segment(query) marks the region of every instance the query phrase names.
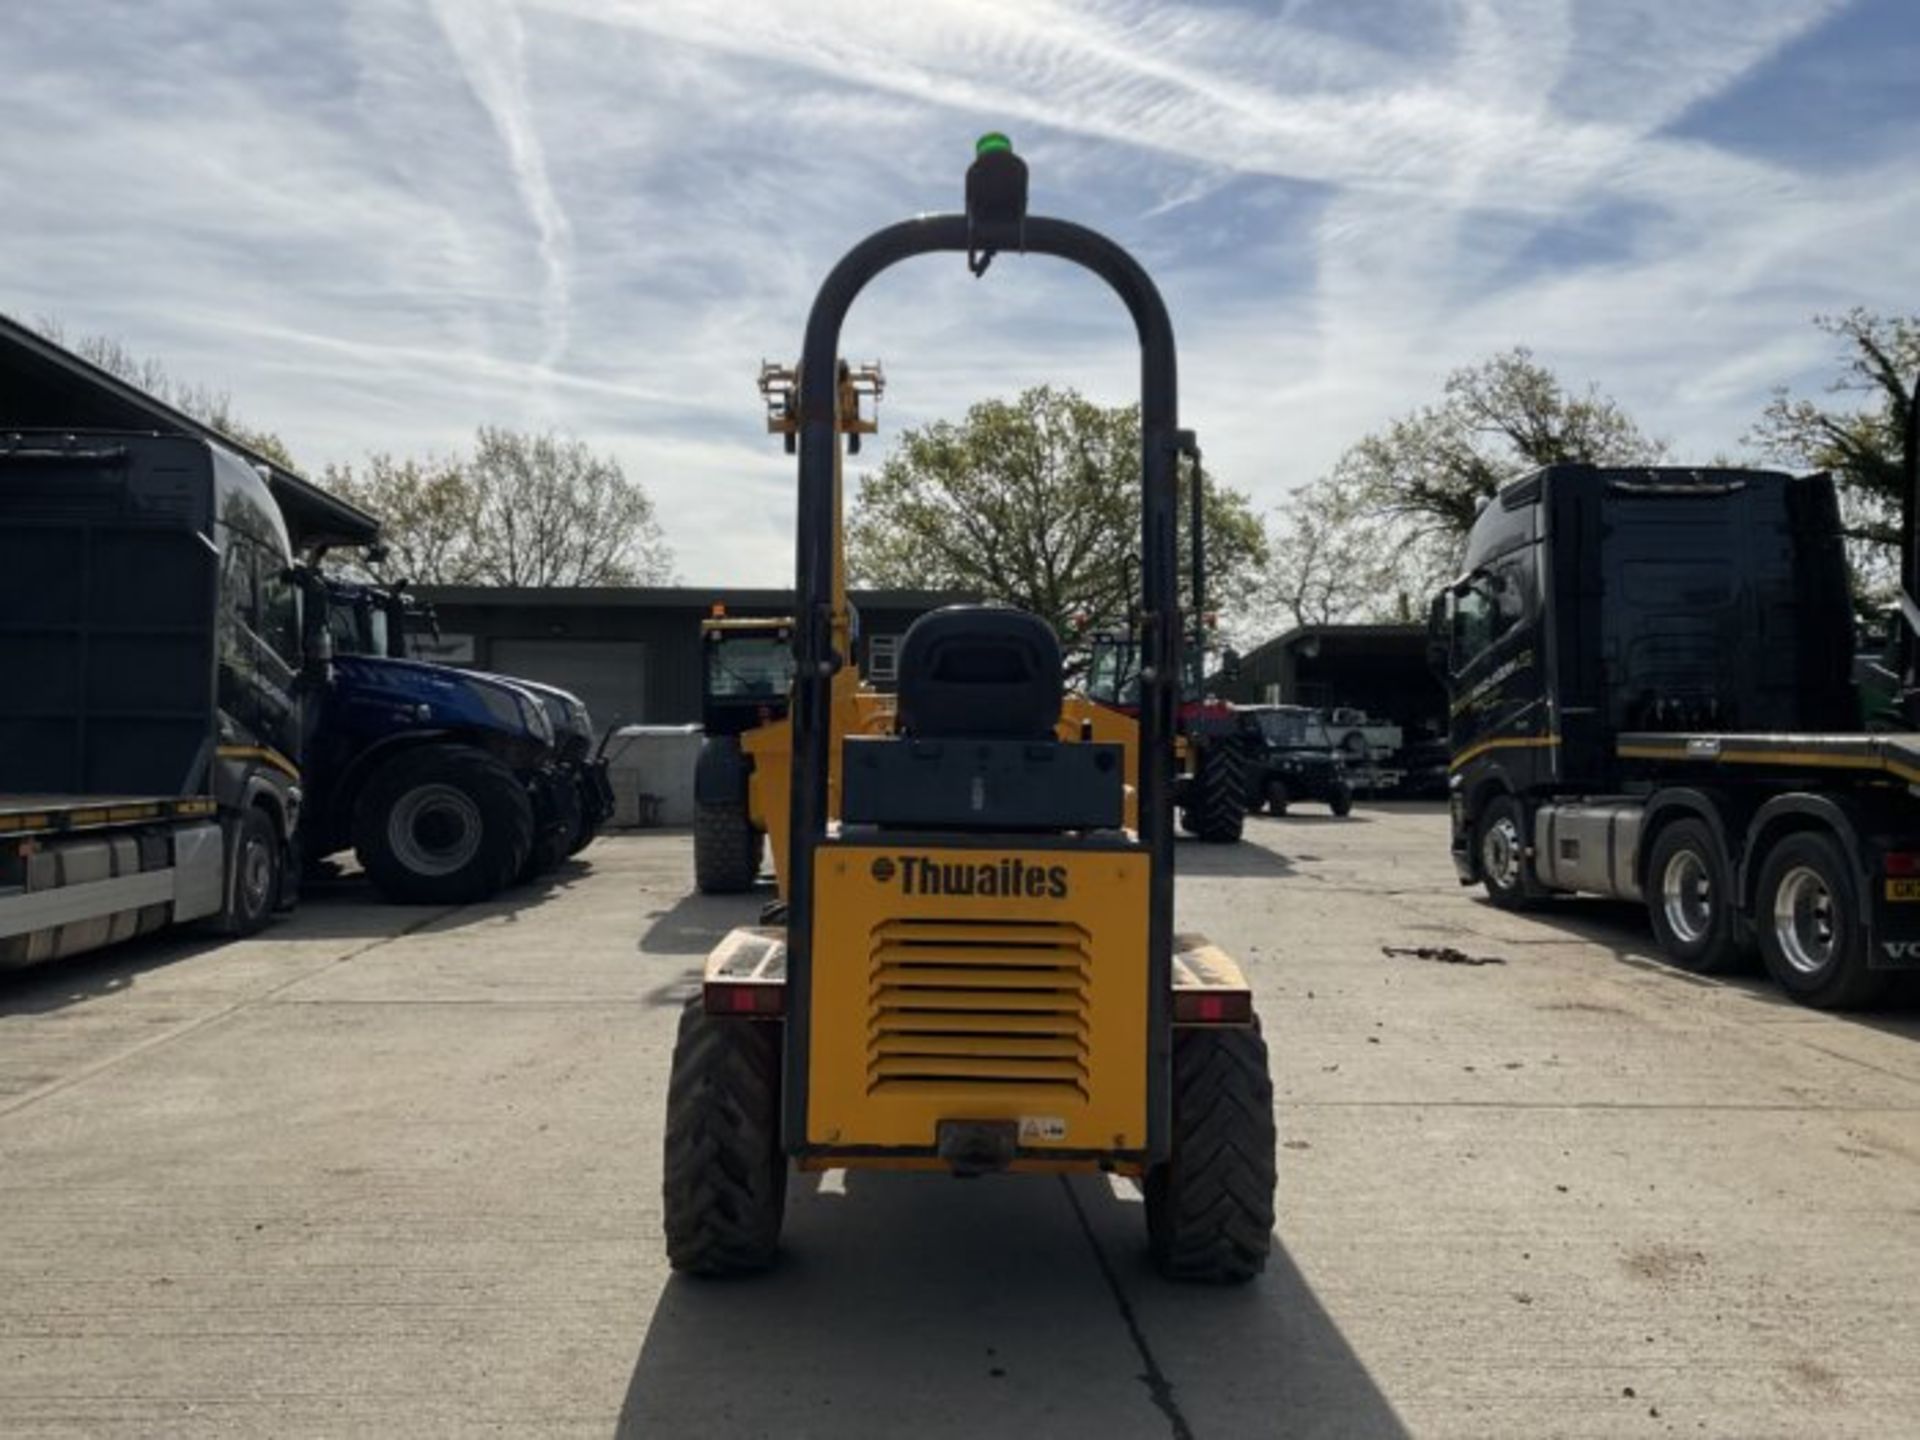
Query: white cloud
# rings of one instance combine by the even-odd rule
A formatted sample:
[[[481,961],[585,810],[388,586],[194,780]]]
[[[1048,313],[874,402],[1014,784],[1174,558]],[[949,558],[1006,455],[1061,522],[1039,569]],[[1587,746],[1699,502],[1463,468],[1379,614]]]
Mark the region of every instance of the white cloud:
[[[686,577],[773,584],[790,573],[791,463],[763,430],[752,378],[760,358],[792,358],[814,285],[848,244],[900,214],[955,205],[972,134],[1009,127],[1034,166],[1035,206],[1097,224],[1136,250],[1158,275],[1181,338],[1185,412],[1223,475],[1271,504],[1381,420],[1430,399],[1446,369],[1516,342],[1620,395],[1649,426],[1698,454],[1733,446],[1775,382],[1808,380],[1828,356],[1807,315],[1852,304],[1913,309],[1920,194],[1912,159],[1849,173],[1811,173],[1681,136],[1674,126],[1801,41],[1837,8],[1826,0],[1722,0],[1348,5],[1302,0],[1268,10],[1116,0],[925,0],[889,7],[825,0],[797,6],[622,0],[359,0],[342,15],[288,2],[275,18],[242,24],[214,0],[152,0],[133,20],[92,26],[31,17],[0,35],[0,121],[31,141],[0,153],[10,223],[0,235],[0,308],[112,333],[233,394],[243,414],[279,429],[309,463],[461,443],[476,424],[563,425],[616,452],[654,491]],[[854,311],[846,348],[888,363],[887,430],[1048,379],[1127,399],[1135,368],[1125,319],[1098,286],[1056,265],[1008,257],[981,283],[934,259],[884,277]]]

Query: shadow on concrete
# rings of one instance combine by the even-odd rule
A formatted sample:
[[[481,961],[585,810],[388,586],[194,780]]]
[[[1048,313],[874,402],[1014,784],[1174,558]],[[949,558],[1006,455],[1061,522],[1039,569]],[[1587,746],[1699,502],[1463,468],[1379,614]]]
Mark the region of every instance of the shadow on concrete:
[[[759,924],[763,907],[776,898],[775,887],[769,882],[743,894],[713,895],[690,892],[666,908],[649,911],[644,918],[649,922],[637,945],[644,954],[660,956],[690,956],[702,959],[724,935],[734,928]]]
[[[1803,1009],[1773,983],[1756,955],[1745,970],[1725,975],[1699,975],[1678,967],[1661,954],[1650,929],[1645,907],[1631,902],[1583,896],[1556,899],[1529,916],[1610,951],[1619,963],[1697,988],[1737,991],[1755,1004],[1790,1011]],[[1874,1009],[1840,1013],[1839,1017],[1906,1038],[1920,1040],[1920,975],[1896,975],[1888,992]]]
[[[276,940],[382,942],[424,932],[444,933],[487,920],[512,918],[590,877],[593,862],[584,856],[568,860],[552,872],[508,889],[490,901],[462,906],[401,905],[385,903],[357,869],[348,868],[319,876],[304,877],[298,907],[289,915],[277,916],[259,935],[240,940],[217,935],[196,924],[162,930],[120,944],[18,970],[0,972],[0,1015],[47,1013],[128,990],[146,973],[229,946]]]
[[[1292,874],[1295,868],[1291,860],[1267,847],[1279,837],[1271,827],[1254,828],[1250,825],[1242,842],[1231,844],[1209,844],[1187,836],[1178,837],[1175,848],[1175,876],[1275,879]]]
[[[836,1172],[825,1178],[793,1175],[782,1263],[765,1276],[722,1282],[669,1278],[643,1338],[616,1433],[623,1437],[699,1435],[866,1436],[1216,1436],[1269,1434],[1390,1437],[1405,1434],[1392,1410],[1288,1256],[1277,1250],[1263,1280],[1230,1290],[1174,1287],[1159,1279],[1146,1264],[1143,1206],[1120,1199],[1105,1177],[1009,1177],[963,1182],[932,1174]]]

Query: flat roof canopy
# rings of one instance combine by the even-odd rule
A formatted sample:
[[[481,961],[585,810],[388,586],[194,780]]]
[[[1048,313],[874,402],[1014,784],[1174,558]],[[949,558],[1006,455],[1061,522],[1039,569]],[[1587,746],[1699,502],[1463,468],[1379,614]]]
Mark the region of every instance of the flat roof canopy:
[[[379,538],[379,519],[325,491],[303,477],[87,361],[4,315],[0,315],[0,428],[93,428],[186,434],[218,443],[260,467],[266,474],[296,548],[367,545]]]

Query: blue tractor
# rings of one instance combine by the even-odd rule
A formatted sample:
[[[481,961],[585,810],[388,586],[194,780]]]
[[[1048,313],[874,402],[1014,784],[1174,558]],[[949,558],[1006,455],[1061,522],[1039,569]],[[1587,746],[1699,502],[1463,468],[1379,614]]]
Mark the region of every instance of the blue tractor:
[[[613,810],[605,763],[595,756],[591,718],[578,698],[551,686],[408,659],[404,653],[406,628],[417,621],[401,586],[381,587],[315,574],[308,604],[314,626],[323,624],[333,656],[333,677],[307,746],[311,788],[306,853],[314,858],[351,847],[375,884],[391,899],[437,903],[476,899],[551,869],[588,843]]]

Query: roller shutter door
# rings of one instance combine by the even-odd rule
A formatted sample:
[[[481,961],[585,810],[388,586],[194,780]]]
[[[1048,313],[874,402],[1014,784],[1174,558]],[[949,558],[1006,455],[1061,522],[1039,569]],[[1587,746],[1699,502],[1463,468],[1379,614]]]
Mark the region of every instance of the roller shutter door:
[[[645,646],[638,642],[500,638],[491,642],[489,668],[502,674],[517,675],[554,685],[578,695],[588,706],[597,730],[604,731],[610,724],[643,722],[645,715]]]

